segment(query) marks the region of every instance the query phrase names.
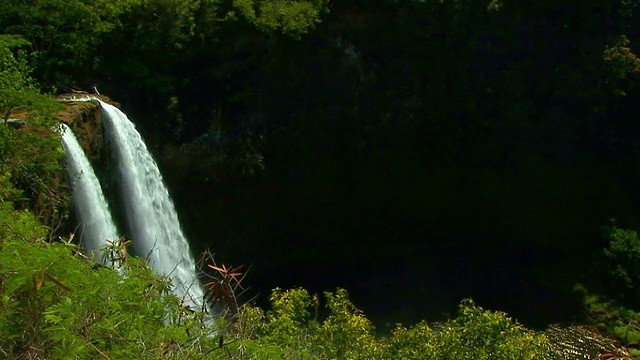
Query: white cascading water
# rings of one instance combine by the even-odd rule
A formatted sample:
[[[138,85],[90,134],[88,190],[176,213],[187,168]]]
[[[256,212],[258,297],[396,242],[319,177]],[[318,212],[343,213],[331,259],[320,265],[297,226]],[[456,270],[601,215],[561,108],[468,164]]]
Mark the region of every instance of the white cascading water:
[[[117,163],[120,173],[120,181],[126,216],[130,228],[133,248],[141,257],[146,258],[150,265],[173,281],[175,295],[184,299],[185,303],[196,308],[201,308],[204,294],[197,277],[197,270],[187,241],[181,229],[175,209],[158,167],[141,136],[127,116],[116,107],[100,101],[103,112],[103,122],[108,138],[117,157]]]
[[[113,220],[106,200],[99,182],[89,161],[71,129],[66,124],[61,124],[60,129],[63,148],[65,152],[65,157],[72,190],[80,231],[82,235],[80,242],[87,252],[92,252],[98,261],[104,261],[100,248],[110,245],[106,240],[115,241],[119,238],[117,229]]]

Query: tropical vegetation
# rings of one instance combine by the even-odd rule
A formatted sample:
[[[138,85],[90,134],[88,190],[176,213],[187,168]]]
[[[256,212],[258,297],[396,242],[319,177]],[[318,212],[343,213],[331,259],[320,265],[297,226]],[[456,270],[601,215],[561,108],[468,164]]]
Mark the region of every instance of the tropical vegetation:
[[[101,358],[496,359],[554,359],[549,339],[498,311],[484,310],[478,303],[509,307],[512,295],[535,298],[528,304],[556,311],[555,321],[590,322],[632,349],[640,345],[640,195],[638,191],[640,68],[640,2],[627,0],[581,2],[486,0],[344,1],[336,4],[323,0],[7,0],[0,5],[0,358]],[[271,276],[244,280],[270,292],[268,300],[242,302],[229,287],[209,298],[223,309],[218,317],[186,307],[171,294],[171,283],[134,256],[127,256],[121,272],[100,266],[73,243],[73,215],[63,172],[63,152],[54,129],[62,106],[52,96],[71,91],[100,91],[125,102],[165,168],[178,169],[167,176],[195,232],[207,234],[215,227],[217,252],[228,262],[250,262]],[[420,303],[439,296],[424,279],[439,273],[443,287],[464,298],[455,316],[428,323],[416,317],[381,336],[356,304],[365,297],[323,278],[318,283],[331,289],[320,296],[294,285],[303,277],[330,273],[351,286],[362,283],[362,272],[374,272],[375,288],[390,293],[384,308],[393,313],[407,287],[419,291],[407,302]],[[235,268],[210,263],[211,288],[237,282]],[[474,271],[490,264],[498,270],[489,273],[497,285],[488,291],[474,287]],[[519,308],[519,318],[538,314]],[[207,242],[195,245],[198,251],[213,245]],[[110,250],[120,252],[124,239]]]

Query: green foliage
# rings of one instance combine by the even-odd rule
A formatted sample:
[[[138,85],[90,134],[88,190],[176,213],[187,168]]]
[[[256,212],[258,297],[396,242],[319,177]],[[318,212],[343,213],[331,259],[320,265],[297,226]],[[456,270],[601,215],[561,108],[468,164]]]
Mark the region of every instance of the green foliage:
[[[0,202],[0,239],[15,241],[15,240],[30,241],[42,238],[46,234],[46,230],[33,215],[32,213],[26,210],[17,211],[13,209],[13,204],[3,199]]]
[[[381,357],[386,347],[384,343],[379,343],[374,336],[374,326],[365,316],[362,311],[356,308],[350,301],[346,290],[338,289],[335,293],[325,292],[326,306],[329,311],[329,315],[322,323],[318,330],[316,351],[327,358],[346,359],[358,359],[362,358],[373,359]]]
[[[5,169],[3,173],[0,176],[0,198],[3,203],[7,202],[12,204],[15,201],[22,199],[22,190],[16,189],[11,181],[12,177],[11,173]]]
[[[62,176],[62,169],[61,165],[64,154],[60,141],[59,136],[49,129],[39,126],[30,125],[18,130],[1,124],[0,129],[0,180],[0,194],[5,201],[10,201],[20,208],[28,208],[41,215],[45,224],[52,226],[64,218],[69,205],[69,201],[66,191],[66,185]]]
[[[0,353],[12,358],[35,356],[43,358],[72,358],[93,359],[102,357],[150,359],[165,358],[183,359],[202,352],[204,346],[211,346],[213,341],[196,316],[185,313],[180,306],[180,301],[170,294],[170,283],[166,277],[160,277],[139,259],[130,258],[122,271],[97,266],[76,255],[76,247],[68,243],[46,243],[41,241],[5,240],[0,243],[0,337]]]
[[[608,262],[608,275],[611,280],[611,286],[612,294],[619,294],[613,297],[617,300],[620,300],[627,304],[635,306],[640,306],[640,238],[637,232],[632,230],[617,228],[614,224],[606,229],[606,234],[609,241],[609,246],[604,250],[604,254]]]
[[[270,297],[272,308],[266,315],[267,323],[265,341],[270,342],[279,343],[292,350],[304,347],[305,341],[309,335],[303,330],[310,320],[310,314],[309,309],[312,305],[312,301],[318,301],[317,297],[312,299],[308,292],[302,289],[295,289],[286,291],[276,288],[272,293]],[[315,326],[314,322],[311,327]]]
[[[0,89],[4,89],[18,87],[31,86],[33,82],[29,77],[28,79],[29,66],[24,58],[16,58],[10,49],[30,44],[20,36],[0,35],[0,64],[2,71],[0,74]]]
[[[638,310],[640,305],[640,237],[636,231],[617,227],[614,220],[611,220],[611,224],[604,228],[608,245],[603,252],[606,261],[603,267],[604,284],[597,294],[580,285],[576,286],[576,290],[583,295],[584,303],[590,322],[596,325],[601,331],[617,339],[625,346],[640,347],[640,314]]]
[[[390,339],[374,337],[374,326],[350,301],[344,289],[325,293],[327,316],[322,320],[318,319],[319,299],[303,289],[294,289],[286,291],[275,289],[270,298],[272,308],[265,313],[258,309],[244,306],[237,317],[237,335],[244,339],[240,348],[245,356],[252,350],[254,358],[283,357],[291,359],[501,359],[550,359],[550,346],[545,336],[526,329],[503,313],[486,311],[469,300],[463,301],[457,318],[440,324],[431,329],[424,321],[411,328],[397,327]]]
[[[365,358],[374,359],[384,355],[385,341],[379,341],[373,334],[374,327],[349,300],[346,290],[338,289],[335,293],[325,292],[328,315],[323,321],[318,321],[319,296],[311,295],[304,289],[295,289],[287,290],[275,289],[270,296],[271,309],[265,313],[260,309],[247,306],[242,307],[236,321],[238,331],[236,335],[243,341],[236,355],[250,355],[257,359],[286,357],[292,359],[360,359]]]
[[[129,1],[126,10],[121,13],[118,19],[120,24],[111,33],[108,38],[103,39],[108,44],[112,44],[107,40],[114,35],[117,40],[123,40],[131,42],[125,45],[135,51],[135,46],[139,47],[138,52],[151,52],[155,54],[164,50],[168,56],[174,55],[173,51],[184,51],[196,33],[196,16],[201,7],[205,6],[202,1],[185,0],[171,1],[165,0],[143,1]],[[156,58],[156,64],[145,64],[151,67],[161,68],[165,65]],[[136,53],[131,54],[135,58],[142,54]]]
[[[17,47],[28,45],[29,43],[20,37],[16,36],[0,35],[0,115],[5,124],[14,110],[27,110],[31,112],[30,116],[30,120],[34,122],[44,119],[51,119],[51,115],[55,110],[60,109],[60,105],[47,96],[40,94],[36,83],[30,76],[31,70],[24,56],[24,52],[18,52],[16,56],[11,50]]]
[[[577,285],[576,290],[583,294],[585,307],[590,321],[593,324],[602,332],[619,340],[625,346],[629,346],[636,347],[640,346],[640,313],[635,310],[622,306],[615,301],[610,299],[605,299],[602,297],[589,292],[583,285]]]
[[[0,195],[3,201],[9,201],[22,207],[28,207],[44,215],[47,225],[61,218],[67,203],[65,198],[60,174],[63,152],[58,135],[49,129],[55,121],[54,113],[63,106],[50,97],[40,94],[35,82],[30,76],[30,69],[20,51],[16,55],[12,51],[15,47],[27,44],[21,37],[1,35],[0,40],[0,111],[3,123],[0,127]],[[20,120],[30,125],[22,129],[17,129],[7,126],[7,121],[15,110],[25,110]]]
[[[632,51],[630,45],[630,41],[625,35],[615,37],[611,40],[609,45],[605,49],[603,57],[604,58],[606,75],[605,81],[613,90],[617,95],[625,95],[625,92],[621,89],[623,84],[628,81],[631,74],[640,74],[640,59]]]
[[[154,107],[154,95],[175,96],[177,87],[186,89],[177,98],[184,124],[219,120],[222,129],[247,126],[248,141],[240,140],[231,151],[239,154],[233,166],[248,175],[264,167],[262,140],[251,134],[270,134],[269,167],[282,156],[288,175],[295,160],[315,166],[319,153],[331,170],[338,161],[349,171],[338,171],[342,184],[377,184],[376,173],[394,174],[375,188],[396,189],[415,182],[417,190],[402,195],[412,199],[407,213],[424,214],[422,203],[445,204],[459,213],[465,192],[442,198],[412,195],[439,193],[439,186],[425,190],[424,184],[434,173],[426,161],[431,151],[441,153],[446,163],[487,162],[498,168],[495,174],[530,165],[519,153],[538,153],[547,158],[571,158],[572,151],[590,148],[591,143],[617,138],[588,122],[604,113],[588,110],[607,103],[610,91],[621,95],[638,65],[627,38],[615,34],[616,18],[601,10],[638,1],[612,2],[576,7],[550,2],[385,1],[379,10],[368,4],[344,10],[312,43],[297,46],[267,38],[278,33],[297,40],[316,27],[327,1],[107,0],[30,0],[0,2],[0,29],[27,37],[28,41],[7,37],[1,55],[0,83],[9,112],[19,108],[42,108],[32,97],[36,86],[30,78],[26,58],[14,50],[19,46],[31,49],[37,72],[49,80],[79,79],[89,82],[89,76],[126,79],[112,87],[136,87],[150,101],[143,106]],[[273,292],[270,312],[246,306],[220,337],[225,348],[211,353],[213,357],[228,351],[238,357],[357,358],[363,357],[426,358],[485,358],[495,356],[528,358],[538,339],[500,313],[486,312],[465,301],[458,318],[430,328],[426,322],[409,329],[400,326],[389,341],[374,338],[371,324],[341,290],[325,294],[328,316],[321,320],[314,316],[319,299],[299,289]],[[143,326],[167,340],[166,346],[186,349],[185,329],[130,319],[135,296],[111,295],[110,285],[80,296],[72,278],[46,272],[75,291],[73,296],[47,277],[34,297],[55,290],[60,298],[44,298],[46,317],[47,331],[36,336],[48,338],[60,354],[75,352],[85,357],[100,356],[93,346],[114,357],[127,356],[117,349],[125,338],[132,354],[148,351],[161,341],[139,331]],[[31,213],[12,211],[12,203],[25,207],[24,199],[46,204],[61,202],[55,177],[61,155],[55,140],[4,127],[0,131],[0,187],[2,198],[0,233],[5,240],[40,239],[44,234]],[[612,275],[627,300],[637,300],[637,235],[615,230],[608,253]],[[534,201],[527,229],[548,229],[548,242],[556,242],[557,227],[540,226],[540,215],[557,203]],[[377,147],[392,159],[363,172],[357,170],[379,161],[374,151],[371,164],[351,155]],[[118,299],[121,308],[101,310],[78,305],[85,297]],[[497,199],[499,214],[532,202],[510,202],[508,187],[519,189],[524,182],[507,182],[507,196]],[[627,314],[629,320],[617,325],[615,333],[633,334],[635,314]],[[9,308],[1,323],[13,322],[20,313]],[[220,102],[218,109],[204,107],[194,116],[184,110]],[[372,190],[357,198],[381,202]],[[635,143],[627,128],[624,124],[622,142]],[[463,172],[450,178],[478,178]],[[222,153],[212,145],[206,155]],[[85,319],[70,312],[78,306]],[[103,274],[76,263],[83,271]],[[317,182],[330,183],[308,171]],[[12,269],[2,276],[21,276]],[[90,283],[77,280],[85,288],[94,289]],[[517,236],[528,232],[515,225]],[[255,36],[254,28],[270,36]],[[574,243],[559,241],[568,249]],[[203,133],[192,131],[191,140]],[[230,32],[218,34],[228,24]],[[421,178],[419,168],[429,168]],[[285,146],[302,143],[301,149]],[[338,149],[326,157],[326,149]],[[599,90],[604,82],[608,93]]]
[[[582,294],[584,304],[589,320],[605,333],[616,338],[626,346],[635,346],[640,345],[640,314],[637,309],[640,304],[640,238],[637,232],[629,229],[618,228],[612,219],[612,224],[604,229],[608,245],[603,252],[606,261],[602,269],[604,284],[597,294],[580,285],[576,286],[576,291]]]
[[[227,15],[230,19],[235,17],[235,11],[250,23],[256,26],[259,30],[269,34],[279,32],[287,36],[297,39],[314,28],[316,24],[320,22],[320,15],[327,10],[328,1],[324,0],[314,0],[310,1],[298,0],[233,0],[234,12],[231,12]]]
[[[344,289],[338,289],[335,293],[325,292],[326,305],[329,315],[322,321],[318,321],[318,309],[320,301],[317,295],[311,296],[305,289],[294,289],[286,291],[275,289],[270,296],[272,309],[266,313],[265,323],[262,327],[262,336],[257,339],[266,349],[271,349],[270,344],[277,345],[286,356],[294,358],[321,358],[344,359],[375,358],[380,355],[383,347],[375,338],[373,325],[349,300],[347,293]],[[313,319],[311,310],[315,312]]]
[[[44,75],[48,81],[58,80],[64,83],[69,81],[69,74],[81,72],[87,73],[91,71],[92,62],[100,35],[107,33],[115,28],[118,24],[118,16],[136,1],[116,1],[94,0],[87,1],[75,0],[68,1],[64,0],[29,0],[27,1],[7,1],[0,3],[0,25],[7,33],[23,35],[30,43],[30,51],[35,57],[36,66],[39,74]]]
[[[144,81],[144,85],[162,90],[167,95],[179,81],[171,68],[179,66],[176,62],[184,58],[185,50],[192,50],[204,40],[208,42],[207,46],[217,39],[220,26],[225,22],[235,23],[239,19],[266,33],[280,33],[296,39],[314,28],[327,8],[327,0],[300,1],[284,0],[235,0],[231,2],[216,0],[154,0],[150,1],[134,0],[37,0],[19,1],[7,1],[0,3],[0,28],[7,33],[20,35],[29,40],[28,47],[39,79],[49,84],[56,83],[69,86],[78,80],[85,84],[99,73],[109,76],[117,75],[119,69]],[[114,57],[100,49],[106,46],[115,46],[121,51]],[[121,57],[123,49],[127,49],[128,57]]]
[[[466,300],[461,303],[457,318],[440,324],[434,329],[429,328],[425,322],[420,323],[412,329],[399,327],[394,331],[391,345],[393,358],[433,359],[549,359],[551,354],[548,341],[542,334],[538,334],[528,330],[508,317],[505,313],[486,311],[476,305],[470,300]]]

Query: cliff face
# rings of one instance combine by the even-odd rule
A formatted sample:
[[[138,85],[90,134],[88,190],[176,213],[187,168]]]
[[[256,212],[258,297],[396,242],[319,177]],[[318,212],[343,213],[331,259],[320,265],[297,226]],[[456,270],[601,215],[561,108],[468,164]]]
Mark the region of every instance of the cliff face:
[[[92,163],[99,162],[104,159],[100,158],[104,148],[104,135],[102,125],[102,119],[99,102],[95,101],[75,101],[69,96],[65,96],[60,99],[65,101],[66,109],[59,113],[60,121],[67,124],[73,131],[88,157]],[[109,98],[97,95],[92,95],[92,97],[96,97],[105,102],[115,104]]]

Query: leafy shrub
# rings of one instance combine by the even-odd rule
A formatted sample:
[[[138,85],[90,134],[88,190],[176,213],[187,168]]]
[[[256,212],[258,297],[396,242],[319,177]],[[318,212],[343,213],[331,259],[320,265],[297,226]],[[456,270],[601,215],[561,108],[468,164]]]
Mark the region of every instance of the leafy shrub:
[[[46,229],[41,226],[38,220],[34,217],[32,213],[26,210],[18,211],[14,210],[13,205],[11,202],[0,201],[0,240],[0,245],[4,239],[5,241],[12,240],[24,240],[22,241],[37,239],[46,236]]]
[[[429,328],[425,322],[421,322],[412,329],[398,327],[393,333],[391,345],[391,358],[434,359],[545,359],[551,358],[550,347],[548,341],[545,336],[526,329],[521,325],[509,318],[505,313],[486,311],[470,300],[466,300],[461,303],[457,318],[438,325],[435,329]]]
[[[110,358],[128,358],[147,359],[170,358],[183,359],[202,351],[202,347],[212,342],[198,318],[199,314],[189,314],[182,310],[179,300],[170,294],[170,281],[157,275],[139,259],[130,258],[126,267],[126,275],[109,268],[100,267],[77,255],[77,248],[69,243],[52,243],[16,240],[2,242],[0,246],[0,309],[0,353],[9,358],[79,358],[83,359]]]
[[[0,195],[3,200],[13,202],[16,207],[24,209],[31,209],[34,213],[39,214],[46,225],[54,228],[65,217],[70,203],[66,190],[61,164],[64,155],[59,136],[49,129],[39,126],[30,126],[17,130],[4,125],[0,125]]]
[[[14,49],[29,45],[31,44],[20,36],[4,35],[0,35],[0,119],[6,123],[12,113],[17,110],[29,110],[30,121],[38,124],[51,125],[52,114],[63,106],[50,97],[40,93],[37,82],[31,77],[32,70],[29,66],[27,60],[23,51],[15,51]]]
[[[30,76],[30,69],[25,58],[14,54],[14,49],[29,43],[17,36],[0,35],[0,119],[2,123],[0,127],[0,196],[3,201],[9,201],[22,208],[29,208],[42,216],[46,224],[53,227],[59,225],[68,207],[68,202],[64,195],[60,164],[64,154],[60,144],[59,136],[49,129],[55,121],[54,112],[63,106],[48,96],[40,94],[36,83]],[[30,125],[18,130],[7,126],[7,120],[16,110],[28,110],[20,116]]]
[[[617,228],[616,226],[611,226],[606,229],[609,242],[609,246],[604,250],[604,254],[608,262],[608,275],[610,279],[611,294],[616,294],[615,300],[619,300],[632,307],[640,305],[640,238],[637,232],[630,230]]]
[[[233,7],[235,9],[227,14],[228,19],[235,19],[237,13],[258,29],[266,33],[281,33],[294,39],[298,39],[315,27],[316,24],[320,22],[320,16],[326,9],[328,2],[323,0],[305,1],[285,1],[233,0]]]
[[[238,348],[245,352],[235,354],[257,359],[268,358],[306,359],[543,359],[551,358],[549,342],[545,336],[526,329],[503,313],[486,311],[476,305],[470,300],[464,301],[460,306],[458,317],[431,328],[424,321],[411,328],[397,327],[390,338],[375,338],[373,325],[349,300],[347,292],[339,288],[335,293],[325,292],[328,316],[320,322],[317,318],[318,297],[309,295],[305,289],[294,289],[286,291],[277,288],[271,296],[272,309],[265,313],[260,309],[244,306],[237,317],[237,336],[246,335]],[[312,316],[314,308],[317,314]]]
[[[324,292],[328,314],[323,321],[318,320],[320,300],[318,296],[309,294],[305,289],[293,289],[289,290],[275,289],[270,296],[271,309],[266,312],[258,308],[247,306],[242,307],[236,320],[236,335],[242,344],[235,355],[258,359],[273,358],[302,359],[373,359],[385,357],[387,343],[375,337],[373,324],[351,303],[345,290],[340,288],[335,292]]]
[[[349,300],[346,290],[342,289],[338,289],[335,293],[325,292],[325,296],[330,314],[323,322],[318,332],[318,351],[323,354],[328,358],[349,359],[355,359],[364,358],[373,359],[379,357],[386,346],[377,342],[374,336],[374,326],[365,316],[362,311],[356,308]]]

